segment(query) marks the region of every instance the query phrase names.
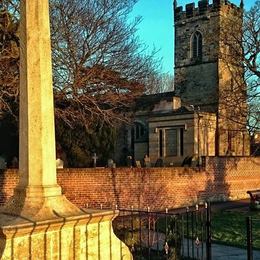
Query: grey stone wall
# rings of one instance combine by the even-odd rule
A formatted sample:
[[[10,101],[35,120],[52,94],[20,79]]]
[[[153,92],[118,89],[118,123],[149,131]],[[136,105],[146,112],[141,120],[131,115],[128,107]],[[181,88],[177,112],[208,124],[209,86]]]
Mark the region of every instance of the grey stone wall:
[[[178,93],[182,98],[182,104],[192,104],[196,106],[200,105],[202,110],[203,106],[207,107],[204,110],[213,112],[217,110],[216,106],[218,101],[218,67],[217,63],[203,63],[198,65],[176,68],[175,69],[175,73],[176,79],[178,83],[176,81]]]
[[[194,12],[192,17],[187,17],[186,12],[185,11],[181,12],[178,19],[175,19],[175,86],[183,101],[195,105],[206,105],[210,104],[211,106],[218,101],[217,95],[218,83],[218,66],[219,34],[219,12],[217,9],[209,8],[204,12],[200,14],[199,9],[194,7]],[[202,60],[194,60],[192,57],[192,42],[193,34],[198,30],[202,35]],[[216,103],[214,109],[212,110],[216,110]]]

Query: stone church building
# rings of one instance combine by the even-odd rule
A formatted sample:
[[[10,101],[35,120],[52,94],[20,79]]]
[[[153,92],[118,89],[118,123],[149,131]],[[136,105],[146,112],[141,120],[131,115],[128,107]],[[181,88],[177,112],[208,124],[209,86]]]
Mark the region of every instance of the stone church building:
[[[249,136],[246,128],[246,91],[243,79],[243,71],[236,69],[236,63],[224,57],[234,57],[225,42],[230,36],[229,31],[233,29],[229,21],[235,21],[239,29],[238,33],[242,33],[243,0],[239,7],[226,0],[215,0],[211,3],[206,0],[199,1],[197,6],[193,3],[187,4],[185,8],[178,6],[176,0],[174,0],[174,25],[175,29],[174,60],[174,91],[170,92],[143,96],[136,101],[136,108],[134,126],[124,131],[124,140],[119,149],[121,156],[132,155],[135,160],[142,160],[147,154],[154,166],[160,157],[165,165],[181,165],[185,158],[192,157],[199,161],[202,156],[245,156],[250,154]]]

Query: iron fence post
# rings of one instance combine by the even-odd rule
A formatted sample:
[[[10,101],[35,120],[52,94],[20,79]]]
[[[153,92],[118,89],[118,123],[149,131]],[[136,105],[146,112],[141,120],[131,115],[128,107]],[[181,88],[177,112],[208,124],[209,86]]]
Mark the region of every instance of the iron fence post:
[[[142,252],[142,220],[141,217],[142,219],[141,213],[139,210],[139,239],[140,253],[141,256]]]
[[[194,248],[195,250],[194,245],[194,211],[192,211],[191,214],[191,244],[192,256],[193,260],[195,257],[195,253]]]
[[[247,259],[249,260],[253,260],[253,246],[252,229],[252,219],[251,217],[247,217],[246,219],[247,233]]]
[[[206,243],[206,259],[208,260],[212,260],[212,255],[211,238],[211,207],[210,202],[209,202],[205,204],[206,210],[206,231],[207,229],[206,236],[207,234]]]
[[[133,210],[134,210],[132,205],[131,210],[131,247],[132,245],[131,250],[133,252],[135,247],[134,238],[134,225]]]
[[[165,248],[166,259],[168,259],[168,252],[169,254],[168,250],[169,251],[168,243],[167,239],[168,241],[168,215],[167,217],[168,213],[168,208],[166,208],[165,211],[165,243],[164,250]]]
[[[198,260],[199,258],[199,244],[200,246],[199,234],[198,219],[199,207],[197,203],[196,207],[195,216],[195,231],[196,235],[195,233],[196,241],[195,239],[196,243],[196,256]]]
[[[148,227],[148,237],[147,235],[148,241],[147,240],[148,244],[148,259],[150,260],[151,258],[151,252],[150,241],[150,237],[151,233],[150,235],[151,223],[151,218],[150,211],[150,207],[147,207],[147,211],[148,215],[147,213]]]
[[[157,251],[157,256],[159,256],[159,235],[158,224],[158,220],[157,222],[158,218],[157,213],[155,215],[156,221],[155,225],[156,233],[156,237],[157,243],[156,247]]]
[[[190,256],[190,252],[189,239],[190,241],[189,234],[189,207],[187,207],[186,210],[186,229],[187,245],[187,255],[189,259]]]
[[[205,233],[204,220],[205,218],[204,213],[205,211],[203,210],[205,209],[201,210],[200,214],[201,228],[201,243],[202,241],[201,246],[201,255],[202,257],[200,258],[204,259],[204,249]]]

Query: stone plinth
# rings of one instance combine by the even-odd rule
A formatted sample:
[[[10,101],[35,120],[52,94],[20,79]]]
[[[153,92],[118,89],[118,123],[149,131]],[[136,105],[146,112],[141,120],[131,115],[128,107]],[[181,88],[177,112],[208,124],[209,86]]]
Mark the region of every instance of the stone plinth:
[[[1,232],[0,235],[0,258],[3,260],[17,259],[21,260],[30,259],[35,259],[39,260],[44,259],[57,259],[68,260],[75,259],[79,260],[84,259],[91,259],[95,260],[104,259],[111,259],[115,260],[128,259],[132,259],[130,252],[126,245],[119,240],[113,232],[112,225],[112,221],[118,212],[112,211],[101,211],[87,210],[84,215],[78,216],[53,219],[53,220],[33,222],[23,218],[14,216],[1,214],[0,219]]]

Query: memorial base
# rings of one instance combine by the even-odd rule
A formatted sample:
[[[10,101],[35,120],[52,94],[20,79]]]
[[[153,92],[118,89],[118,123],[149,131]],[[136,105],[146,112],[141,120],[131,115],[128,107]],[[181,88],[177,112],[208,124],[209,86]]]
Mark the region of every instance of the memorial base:
[[[37,221],[32,221],[19,216],[12,215],[4,213],[0,213],[0,259],[5,260],[16,259],[25,260],[30,259],[45,260],[47,259],[54,260],[58,259],[67,260],[75,259],[80,260],[90,259],[97,260],[102,259],[125,260],[132,259],[131,253],[126,245],[115,236],[112,227],[112,221],[117,215],[117,211],[93,210],[86,210],[83,214],[76,216],[54,218],[49,220]]]

